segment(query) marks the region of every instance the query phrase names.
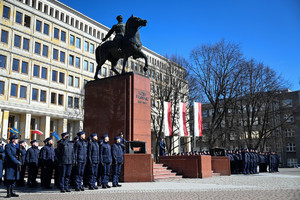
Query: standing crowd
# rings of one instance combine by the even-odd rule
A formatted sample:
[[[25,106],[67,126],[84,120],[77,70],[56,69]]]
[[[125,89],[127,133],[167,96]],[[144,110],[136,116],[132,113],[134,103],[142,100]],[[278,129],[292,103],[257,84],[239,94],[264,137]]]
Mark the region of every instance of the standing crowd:
[[[19,141],[18,137],[14,135],[9,138],[10,142],[4,146],[2,142],[0,144],[0,181],[2,181],[3,169],[5,170],[4,179],[4,184],[7,188],[7,198],[20,196],[14,192],[15,185],[25,186],[25,180],[24,180],[26,169],[28,173],[27,185],[30,187],[37,187],[37,177],[40,167],[41,175],[40,173],[41,186],[47,189],[51,188],[51,181],[54,173],[54,184],[60,188],[61,193],[70,192],[72,187],[76,191],[84,191],[84,187],[93,190],[98,189],[96,184],[104,189],[111,187],[108,185],[111,168],[112,165],[112,187],[121,187],[119,183],[119,179],[123,162],[123,156],[125,152],[125,140],[122,132],[119,136],[114,138],[116,142],[111,146],[109,143],[109,138],[107,134],[102,136],[102,140],[98,141],[98,137],[96,133],[91,134],[87,139],[83,130],[77,134],[73,141],[69,141],[69,133],[67,132],[61,134],[62,139],[57,142],[57,148],[53,148],[53,142],[51,137],[44,140],[45,145],[40,149],[38,148],[39,144],[37,140],[32,140],[30,148],[26,150],[25,141]]]

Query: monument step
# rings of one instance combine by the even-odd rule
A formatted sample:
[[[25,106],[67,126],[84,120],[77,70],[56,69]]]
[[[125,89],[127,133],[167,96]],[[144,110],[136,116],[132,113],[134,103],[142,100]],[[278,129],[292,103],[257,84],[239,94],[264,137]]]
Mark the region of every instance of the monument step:
[[[163,175],[161,176],[167,175],[172,176],[176,176],[176,173],[172,173],[171,171],[171,173],[168,171],[162,172],[164,171],[160,172],[154,172],[154,176],[157,177]]]
[[[163,167],[163,164],[154,163],[153,166],[154,167]]]
[[[182,176],[180,176],[176,175],[178,176],[168,177],[164,177],[154,178],[155,183],[156,182],[163,181],[178,180],[182,179]]]

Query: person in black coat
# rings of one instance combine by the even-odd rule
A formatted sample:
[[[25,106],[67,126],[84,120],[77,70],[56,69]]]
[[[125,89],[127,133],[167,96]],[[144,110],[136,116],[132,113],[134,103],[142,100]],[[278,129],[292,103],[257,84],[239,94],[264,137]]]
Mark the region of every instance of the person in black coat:
[[[97,181],[97,185],[100,186],[102,185],[103,169],[103,165],[102,167],[101,162],[98,166],[98,174]],[[103,143],[103,140],[99,140],[98,145],[99,143],[99,154],[101,157],[101,147]],[[100,159],[101,161],[101,158]]]
[[[126,145],[127,141],[124,137],[123,131],[122,133],[121,131],[119,135],[120,139],[120,144],[123,149],[123,152],[125,155],[126,151]]]
[[[28,179],[27,183],[29,187],[35,187],[37,184],[36,180],[38,171],[39,163],[39,155],[40,151],[38,148],[38,142],[37,140],[33,140],[32,139],[31,144],[32,147],[27,150],[26,155],[26,161],[28,168]]]
[[[110,188],[110,186],[108,184],[109,179],[110,167],[112,162],[111,147],[109,143],[109,138],[107,134],[106,134],[102,136],[102,138],[104,141],[101,147],[101,151],[100,162],[103,168],[102,189]]]
[[[159,144],[159,153],[160,151],[159,155],[162,156],[166,156],[166,146],[163,138],[161,136]]]
[[[87,160],[87,144],[85,138],[85,132],[83,131],[80,132],[76,134],[79,138],[79,139],[74,145],[74,150],[75,168],[75,191],[84,191],[84,186],[83,188],[82,182],[84,174],[84,172]]]
[[[88,164],[90,169],[89,182],[89,189],[91,190],[98,189],[98,187],[96,185],[99,161],[100,161],[99,149],[99,145],[97,141],[98,138],[96,133],[91,134],[91,140],[88,144]]]
[[[58,148],[57,152],[60,175],[59,182],[60,189],[62,193],[67,192],[71,192],[71,190],[69,188],[69,184],[71,173],[73,161],[74,160],[73,156],[73,145],[71,141],[70,143],[69,137],[69,133],[67,132],[61,133],[62,139],[59,141],[57,149]]]
[[[250,155],[248,149],[244,149],[242,152],[242,156],[243,170],[243,174],[249,174],[250,159]]]
[[[75,165],[76,161],[74,159],[73,164],[71,174],[69,183],[72,188],[75,189],[76,187],[76,163]],[[75,147],[75,145],[79,139],[79,137],[77,136],[75,137],[74,137],[72,141],[73,147]],[[75,158],[75,153],[74,156]]]
[[[42,171],[41,178],[42,176],[42,186],[48,189],[53,188],[49,185],[51,185],[51,181],[54,167],[55,157],[55,152],[54,150],[52,138],[48,137],[50,138],[48,138],[44,140],[45,146],[41,149],[40,156]]]
[[[5,154],[2,141],[0,141],[0,185],[1,185],[3,174],[3,167],[4,161],[3,163],[5,156]]]
[[[14,135],[10,137],[10,143],[5,146],[5,164],[6,162],[5,169],[5,184],[7,188],[7,198],[14,197],[16,197],[20,196],[15,193],[14,192],[14,188],[16,184],[16,182],[19,178],[19,166],[23,165],[22,164],[18,159],[20,154],[19,153],[17,147],[17,145],[19,141],[18,137],[15,135]]]
[[[19,144],[19,151],[21,155],[20,157],[20,161],[22,164],[20,173],[20,177],[17,183],[18,186],[23,186],[25,185],[24,176],[25,178],[26,166],[26,152],[25,143],[24,141],[20,141]]]
[[[121,142],[121,138],[119,137],[115,137],[115,144],[112,145],[112,152],[113,170],[113,187],[121,187],[121,185],[119,183],[119,179],[121,171],[121,167],[123,163],[123,156],[124,152],[122,146],[120,142]]]

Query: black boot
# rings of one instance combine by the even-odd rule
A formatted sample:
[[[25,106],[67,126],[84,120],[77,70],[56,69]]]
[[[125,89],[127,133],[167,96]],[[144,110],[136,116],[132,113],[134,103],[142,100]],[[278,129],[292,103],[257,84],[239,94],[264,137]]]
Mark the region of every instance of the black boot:
[[[7,194],[6,198],[11,198],[11,191],[10,187],[12,186],[7,186]]]
[[[12,185],[10,188],[11,193],[11,197],[19,197],[19,194],[18,196],[15,192],[14,194],[13,187]]]

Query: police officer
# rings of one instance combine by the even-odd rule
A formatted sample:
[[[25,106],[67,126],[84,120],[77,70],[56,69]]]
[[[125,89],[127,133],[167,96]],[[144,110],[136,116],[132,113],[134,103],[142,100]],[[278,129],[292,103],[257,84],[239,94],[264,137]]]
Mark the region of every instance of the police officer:
[[[38,148],[38,141],[36,140],[32,140],[31,143],[31,148],[28,149],[26,153],[26,162],[28,166],[28,181],[27,183],[29,187],[35,187],[37,184],[36,180],[38,171],[39,163],[39,155],[40,151]]]
[[[102,187],[103,189],[110,188],[111,188],[108,184],[109,178],[110,168],[112,161],[111,151],[111,147],[109,143],[109,138],[107,134],[106,134],[102,136],[102,138],[104,141],[101,147],[101,151],[100,162],[103,168],[103,172]]]
[[[98,166],[98,170],[97,185],[100,186],[101,186],[102,182],[103,172],[103,168],[101,164],[99,164]],[[100,139],[98,143],[99,145],[99,154],[101,157],[101,147],[103,143],[103,142],[102,138],[101,141]],[[101,161],[101,158],[100,159]]]
[[[120,145],[122,146],[124,154],[126,153],[126,145],[127,141],[124,137],[123,131],[122,133],[121,131],[119,135],[120,139]]]
[[[166,146],[163,138],[161,136],[159,145],[160,153],[159,155],[162,156],[166,156]]]
[[[16,182],[19,178],[19,165],[20,167],[22,163],[18,160],[19,155],[18,154],[17,145],[19,141],[18,137],[16,135],[12,135],[10,138],[10,143],[5,146],[5,155],[6,153],[5,162],[6,162],[5,169],[5,184],[7,187],[7,198],[13,197],[17,197],[20,196],[15,193],[14,192],[14,188],[16,184]]]
[[[1,142],[0,140],[0,185],[1,185],[3,174],[3,167],[4,161],[3,163],[5,156],[2,140]]]
[[[62,193],[67,192],[71,192],[69,188],[69,182],[72,168],[73,160],[73,145],[71,141],[70,143],[69,137],[69,133],[67,132],[65,132],[61,134],[62,138],[58,144],[58,160],[60,175],[60,181],[59,186],[60,184],[60,189]]]
[[[69,183],[72,188],[75,189],[76,189],[76,163],[75,165],[76,161],[74,160],[73,162],[73,166],[72,167],[70,179]],[[79,139],[79,137],[77,136],[75,137],[74,137],[72,141],[71,141],[73,145],[73,148]]]
[[[87,144],[85,138],[85,132],[83,131],[79,132],[78,131],[77,135],[79,138],[79,140],[75,143],[74,148],[75,169],[75,191],[84,191],[84,188],[82,184],[84,173],[86,163],[87,159]]]
[[[22,164],[20,173],[20,177],[17,183],[18,186],[24,186],[24,181],[25,183],[24,179],[26,170],[26,150],[25,143],[24,141],[20,141],[19,144],[19,151],[21,155],[20,157],[20,161]]]
[[[91,134],[91,140],[88,144],[88,162],[90,170],[89,181],[89,189],[92,190],[97,189],[99,188],[95,185],[97,180],[98,167],[100,159],[99,150],[99,145],[97,141],[98,137],[97,138],[97,133],[95,133]]]
[[[115,140],[115,144],[112,145],[112,152],[113,170],[113,187],[121,187],[121,185],[119,183],[119,179],[121,171],[121,167],[123,163],[123,149],[120,142],[121,142],[121,138],[119,137],[115,137],[114,140]]]
[[[45,144],[45,145],[41,150],[40,155],[42,171],[41,177],[43,177],[43,179],[42,186],[49,189],[53,187],[49,186],[51,185],[51,182],[53,171],[55,159],[55,153],[53,145],[53,141],[51,137],[48,138],[44,140]]]
[[[242,153],[242,157],[243,169],[243,173],[244,175],[249,174],[249,169],[250,157],[248,149],[247,148],[243,150]]]

